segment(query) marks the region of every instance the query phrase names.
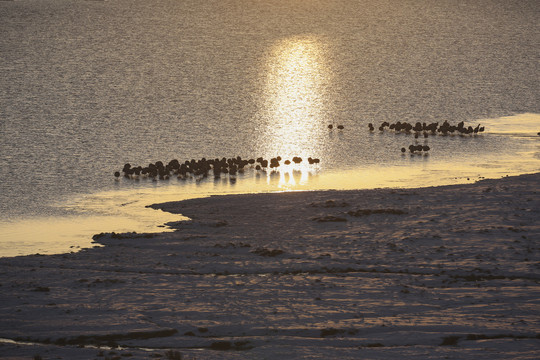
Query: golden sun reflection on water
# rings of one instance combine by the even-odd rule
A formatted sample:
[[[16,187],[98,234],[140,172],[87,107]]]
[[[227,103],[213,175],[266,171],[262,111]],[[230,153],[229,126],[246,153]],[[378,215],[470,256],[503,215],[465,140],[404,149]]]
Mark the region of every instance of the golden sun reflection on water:
[[[323,152],[324,144],[327,139],[327,89],[332,79],[331,74],[324,55],[325,46],[323,40],[315,36],[297,36],[279,40],[270,50],[266,61],[265,96],[262,102],[262,115],[263,121],[266,125],[260,142],[263,146],[262,153],[269,157],[282,156],[282,161],[279,173],[269,174],[267,181],[272,182],[274,177],[278,177],[278,187],[282,189],[290,189],[307,183],[309,178],[318,169],[307,165],[307,157],[320,157]],[[286,159],[291,160],[295,155],[304,158],[303,164],[282,165]]]
[[[325,126],[327,122],[326,116],[327,88],[331,81],[331,74],[325,60],[324,53],[324,42],[316,36],[298,36],[280,40],[271,48],[266,62],[265,97],[262,103],[262,119],[266,124],[261,141],[264,147],[263,152],[269,156],[281,156],[283,160],[298,156],[305,158],[317,156],[327,133]]]

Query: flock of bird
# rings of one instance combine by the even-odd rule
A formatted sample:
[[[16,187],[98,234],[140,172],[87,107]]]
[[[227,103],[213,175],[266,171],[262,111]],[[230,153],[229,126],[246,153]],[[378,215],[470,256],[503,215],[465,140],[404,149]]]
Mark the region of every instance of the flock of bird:
[[[279,168],[282,159],[280,156],[268,160],[261,157],[254,159],[243,159],[239,156],[235,158],[208,159],[204,158],[199,160],[191,159],[181,163],[176,159],[170,161],[165,165],[161,160],[150,164],[146,167],[137,166],[135,167],[128,163],[125,164],[122,170],[114,173],[115,178],[119,179],[122,174],[126,178],[130,179],[149,178],[155,180],[166,180],[175,175],[178,179],[186,179],[190,177],[194,177],[198,179],[207,178],[211,171],[215,179],[227,174],[233,177],[239,173],[243,173],[246,168],[254,168],[258,171],[262,170]],[[320,159],[308,157],[308,163],[311,165],[320,163]],[[293,157],[292,162],[299,165],[303,160],[301,157]],[[291,160],[285,160],[284,164],[288,165],[291,164]]]
[[[424,122],[425,123],[416,122],[414,126],[411,123],[399,121],[391,124],[385,121],[378,127],[379,131],[383,132],[387,128],[396,132],[396,133],[403,132],[409,134],[414,133],[414,137],[417,139],[422,134],[424,138],[428,138],[430,134],[435,135],[438,133],[442,135],[454,134],[456,133],[462,136],[467,135],[475,135],[484,132],[485,128],[479,124],[475,127],[469,126],[465,126],[464,121],[460,122],[456,125],[451,125],[448,121],[444,121],[440,127],[438,122],[428,124]],[[413,144],[408,147],[411,153],[418,153],[430,151],[429,145],[415,145]],[[368,128],[372,133],[375,129],[372,123],[368,123]],[[400,151],[405,154],[406,150],[403,146]]]
[[[426,152],[430,150],[430,147],[427,145],[423,145],[417,144],[419,145],[409,145],[409,150],[411,153],[420,152]],[[406,150],[403,146],[401,149],[402,154],[406,152]]]
[[[180,179],[186,179],[193,176],[199,179],[207,177],[211,171],[215,178],[219,178],[223,174],[235,175],[243,172],[245,168],[254,168],[258,171],[278,168],[282,160],[280,156],[268,160],[261,157],[254,159],[243,159],[239,156],[235,158],[208,159],[204,158],[199,160],[191,159],[181,163],[175,159],[166,164],[160,161],[150,164],[146,167],[133,167],[128,163],[124,165],[122,171],[117,171],[113,174],[118,180],[123,173],[124,178],[132,179],[147,178],[165,180],[175,175]],[[417,122],[413,125],[407,122],[390,123],[385,121],[377,128],[382,132],[387,128],[396,132],[403,132],[409,134],[413,133],[417,139],[422,133],[425,139],[430,135],[440,134],[445,135],[457,133],[461,135],[471,135],[484,132],[484,127],[479,124],[475,127],[465,125],[463,121],[453,126],[445,120],[440,126],[438,122],[429,124]],[[427,145],[412,144],[408,148],[411,153],[427,153],[431,148]],[[283,164],[288,165],[292,163],[299,164],[304,160],[296,156],[289,160],[285,160]],[[307,158],[309,164],[319,164],[319,158]],[[368,127],[371,132],[375,130],[373,124],[369,122]],[[343,130],[345,125],[336,125],[337,130]],[[328,129],[332,130],[335,125],[329,124]],[[405,153],[407,148],[402,147],[400,152]]]
[[[470,135],[484,132],[484,127],[479,124],[475,127],[469,126],[466,127],[463,121],[456,125],[452,125],[445,120],[440,127],[438,122],[428,124],[417,122],[413,126],[411,123],[399,121],[391,124],[385,121],[377,128],[381,131],[384,131],[386,127],[396,132],[415,133],[415,137],[418,137],[421,132],[426,139],[431,132],[432,136],[438,133],[445,135],[457,133],[461,135]],[[372,123],[368,123],[369,131],[374,131],[375,129]]]

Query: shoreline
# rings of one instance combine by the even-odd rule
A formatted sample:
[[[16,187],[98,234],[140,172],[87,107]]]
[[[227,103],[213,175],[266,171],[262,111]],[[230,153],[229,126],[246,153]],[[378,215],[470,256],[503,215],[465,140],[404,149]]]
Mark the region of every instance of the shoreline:
[[[330,357],[411,358],[427,354],[434,358],[443,356],[476,357],[488,347],[482,358],[532,358],[537,350],[540,319],[536,311],[540,303],[539,251],[540,173],[466,184],[411,189],[329,190],[218,196],[150,205],[154,208],[186,216],[192,220],[169,223],[175,232],[144,234],[101,234],[94,239],[105,247],[85,249],[77,253],[0,258],[0,313],[1,317],[0,338],[36,343],[40,345],[15,345],[0,341],[1,357],[33,355],[36,351],[64,358],[85,358],[103,352],[132,353],[132,358],[145,358],[170,348],[191,359],[263,357],[290,354],[294,357],[326,358]],[[99,350],[90,346],[120,345],[126,349]]]
[[[442,169],[424,172],[420,169],[412,170],[400,167],[386,170],[366,170],[352,169],[344,171],[321,174],[305,170],[301,172],[291,168],[262,174],[243,174],[234,182],[224,179],[217,183],[211,181],[200,183],[194,180],[156,188],[151,187],[129,188],[75,196],[67,199],[58,205],[58,210],[67,213],[62,216],[47,215],[26,217],[15,221],[9,220],[0,223],[0,258],[38,254],[50,255],[68,253],[91,247],[92,236],[101,232],[148,232],[165,231],[163,224],[173,220],[173,214],[148,210],[148,204],[159,202],[181,201],[214,196],[222,196],[305,191],[359,191],[397,188],[407,189],[470,184],[483,179],[495,179],[505,176],[517,176],[530,173],[525,171],[518,174],[492,173],[481,173],[473,171],[452,171],[445,175]],[[381,182],[381,178],[392,179]],[[441,177],[435,182],[435,176]]]

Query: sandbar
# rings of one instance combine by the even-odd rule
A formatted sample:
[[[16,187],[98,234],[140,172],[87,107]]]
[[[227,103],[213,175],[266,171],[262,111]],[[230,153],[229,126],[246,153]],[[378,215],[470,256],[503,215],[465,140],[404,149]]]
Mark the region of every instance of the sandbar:
[[[306,191],[220,196],[150,205],[157,211],[166,211],[186,216],[191,220],[169,223],[176,231],[161,233],[104,233],[94,236],[97,247],[66,254],[0,258],[0,358],[41,358],[84,359],[94,358],[167,359],[307,359],[415,359],[420,358],[537,359],[540,346],[540,173],[478,181],[474,184],[406,189],[386,189],[339,191]]]

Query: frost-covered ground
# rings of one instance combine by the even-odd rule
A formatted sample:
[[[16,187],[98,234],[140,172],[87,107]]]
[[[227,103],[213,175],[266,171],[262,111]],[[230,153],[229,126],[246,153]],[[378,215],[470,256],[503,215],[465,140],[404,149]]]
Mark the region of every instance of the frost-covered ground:
[[[214,197],[153,206],[188,216],[192,221],[175,223],[176,232],[157,234],[102,234],[95,239],[104,246],[64,255],[0,258],[0,354],[1,358],[17,358],[110,359],[134,358],[191,359],[399,359],[416,358],[535,359],[540,358],[540,173],[462,185],[431,188],[358,191],[297,192]]]

